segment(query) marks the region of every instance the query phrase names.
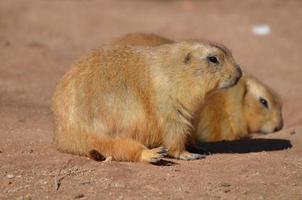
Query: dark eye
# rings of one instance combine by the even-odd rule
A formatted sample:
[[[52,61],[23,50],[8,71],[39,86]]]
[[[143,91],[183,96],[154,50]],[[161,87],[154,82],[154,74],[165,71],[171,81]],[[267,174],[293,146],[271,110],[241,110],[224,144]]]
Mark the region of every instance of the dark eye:
[[[259,100],[260,102],[264,107],[268,108],[268,104],[267,100],[261,97],[260,98]]]
[[[214,64],[219,64],[219,62],[216,56],[210,56],[206,59],[208,59],[208,61]]]

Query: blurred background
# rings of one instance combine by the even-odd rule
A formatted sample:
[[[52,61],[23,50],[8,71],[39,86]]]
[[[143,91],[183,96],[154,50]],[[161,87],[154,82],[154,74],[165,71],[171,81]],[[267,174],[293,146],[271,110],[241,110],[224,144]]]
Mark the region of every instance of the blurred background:
[[[50,108],[51,96],[56,83],[73,62],[93,49],[97,48],[126,33],[137,32],[155,33],[176,40],[201,38],[216,41],[224,44],[231,49],[235,58],[244,70],[252,74],[271,87],[279,93],[283,99],[284,109],[285,128],[302,126],[302,66],[301,62],[302,52],[302,0],[296,0],[170,0],[4,0],[0,0],[0,151],[17,152],[13,160],[18,160],[25,152],[40,148],[42,152],[46,145],[51,152],[52,120]],[[3,158],[3,163],[10,163],[10,156]],[[6,165],[6,169],[10,169],[12,165]],[[33,157],[37,161],[40,157]]]
[[[1,64],[0,85],[2,102],[15,101],[31,104],[49,104],[52,91],[55,84],[72,62],[80,56],[87,54],[92,49],[97,48],[117,37],[127,33],[136,32],[145,32],[159,34],[177,40],[189,38],[203,38],[216,41],[224,44],[230,48],[243,69],[251,73],[278,91],[285,100],[285,104],[289,102],[295,104],[299,95],[302,91],[301,87],[302,69],[300,58],[302,49],[302,11],[302,2],[298,0],[285,1],[281,0],[230,0],[226,1],[212,0],[187,0],[181,1],[171,0],[51,0],[0,0],[0,54]],[[296,119],[289,123],[296,123]]]

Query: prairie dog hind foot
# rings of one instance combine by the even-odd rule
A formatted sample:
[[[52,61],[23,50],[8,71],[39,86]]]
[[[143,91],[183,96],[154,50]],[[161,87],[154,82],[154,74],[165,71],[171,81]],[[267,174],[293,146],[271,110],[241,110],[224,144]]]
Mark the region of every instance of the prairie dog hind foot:
[[[184,151],[180,153],[170,153],[169,156],[180,160],[184,160],[188,161],[191,160],[195,160],[202,159],[206,157],[207,156],[195,153],[191,153],[187,151]]]

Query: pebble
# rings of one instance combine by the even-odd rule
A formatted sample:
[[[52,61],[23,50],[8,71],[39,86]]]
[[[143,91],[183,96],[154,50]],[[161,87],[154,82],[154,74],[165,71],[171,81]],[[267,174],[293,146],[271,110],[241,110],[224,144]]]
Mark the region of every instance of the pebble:
[[[25,197],[22,196],[17,199],[18,200],[31,200],[33,199],[29,196],[23,196]]]
[[[85,197],[85,195],[83,194],[78,194],[73,198],[75,199],[79,199]]]
[[[79,183],[82,185],[91,184],[91,182],[90,181],[87,181]]]
[[[232,185],[228,183],[223,183],[219,185],[221,186],[219,187],[230,187]]]
[[[12,44],[8,41],[7,41],[3,44],[7,47],[11,45]]]
[[[225,188],[224,193],[227,193],[231,191],[230,189],[226,189]]]
[[[10,174],[9,175],[8,173],[7,178],[11,179],[15,177],[14,175]]]

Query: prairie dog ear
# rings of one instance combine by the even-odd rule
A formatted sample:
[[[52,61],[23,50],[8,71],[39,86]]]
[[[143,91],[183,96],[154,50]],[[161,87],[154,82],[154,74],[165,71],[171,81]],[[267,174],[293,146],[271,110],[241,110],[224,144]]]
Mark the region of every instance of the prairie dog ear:
[[[247,89],[248,90],[252,90],[256,88],[254,87],[258,84],[256,84],[257,82],[252,78],[248,76],[244,76],[245,82]]]
[[[256,79],[255,79],[251,77],[245,77],[246,91],[252,94],[256,97],[258,98],[259,97],[263,95],[263,93],[266,93],[263,90],[263,88]]]
[[[184,59],[184,63],[187,64],[189,64],[191,62],[192,54],[191,52],[190,52],[186,54]]]

